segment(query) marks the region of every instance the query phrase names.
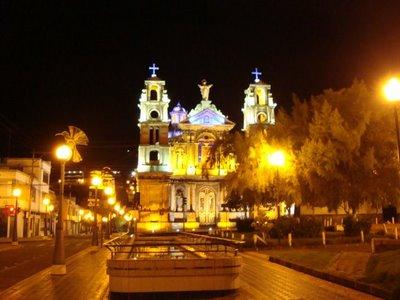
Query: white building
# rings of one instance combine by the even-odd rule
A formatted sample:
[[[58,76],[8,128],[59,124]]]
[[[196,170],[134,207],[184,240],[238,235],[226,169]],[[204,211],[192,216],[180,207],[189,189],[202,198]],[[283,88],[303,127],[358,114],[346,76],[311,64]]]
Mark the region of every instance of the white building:
[[[21,189],[22,193],[18,200],[18,206],[20,210],[17,216],[18,232],[18,237],[27,237],[43,235],[44,231],[44,220],[46,213],[46,205],[43,204],[43,199],[49,195],[49,184],[51,168],[51,162],[43,160],[39,158],[7,158],[0,167],[0,237],[11,237],[14,219],[8,215],[8,208],[14,208],[16,200],[12,195],[12,190],[17,187]]]

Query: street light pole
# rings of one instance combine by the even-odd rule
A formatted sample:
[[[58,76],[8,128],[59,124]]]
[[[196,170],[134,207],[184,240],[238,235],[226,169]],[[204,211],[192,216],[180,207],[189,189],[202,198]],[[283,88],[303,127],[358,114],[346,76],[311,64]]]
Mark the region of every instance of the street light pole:
[[[18,219],[18,198],[21,194],[21,189],[17,188],[16,188],[14,189],[13,189],[12,193],[15,198],[15,202],[14,217],[13,232],[12,241],[12,245],[18,245],[18,225],[17,227]]]
[[[396,130],[397,141],[398,155],[398,160],[400,164],[400,141],[399,124],[398,117],[397,104],[395,104],[394,107],[395,122]]]
[[[46,204],[45,222],[44,224],[45,226],[44,225],[45,234],[43,235],[47,236],[48,231],[47,226],[48,228],[47,222],[48,208]]]
[[[44,198],[46,199],[43,199],[43,203],[45,206],[45,210],[44,227],[44,235],[47,236],[48,234],[48,223],[47,225],[48,217],[48,207],[50,203],[50,200],[48,198]]]
[[[384,88],[383,88],[386,99],[390,102],[394,102],[394,115],[395,119],[396,133],[398,152],[398,173],[399,183],[400,181],[400,142],[398,114],[397,110],[397,106],[400,101],[400,80],[397,78],[393,77],[385,84]]]
[[[92,246],[98,246],[98,232],[97,215],[97,199],[98,189],[96,184],[95,186],[95,198],[94,215],[94,219],[92,227]]]
[[[65,165],[67,161],[71,159],[72,155],[72,150],[69,146],[65,145],[60,145],[56,150],[56,155],[60,162],[60,177],[61,182],[60,187],[60,199],[58,207],[58,218],[56,226],[55,241],[55,245],[53,257],[52,275],[62,275],[66,274],[65,253],[64,241],[63,228],[63,206],[64,196],[65,174]]]

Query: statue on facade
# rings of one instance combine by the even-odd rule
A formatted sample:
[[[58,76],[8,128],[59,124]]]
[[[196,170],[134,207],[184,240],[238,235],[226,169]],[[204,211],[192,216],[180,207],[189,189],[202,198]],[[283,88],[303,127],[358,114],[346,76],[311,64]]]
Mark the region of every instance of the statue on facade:
[[[210,88],[214,85],[210,84],[208,85],[206,80],[204,78],[198,86],[200,89],[201,94],[202,96],[202,100],[208,100],[209,98]]]

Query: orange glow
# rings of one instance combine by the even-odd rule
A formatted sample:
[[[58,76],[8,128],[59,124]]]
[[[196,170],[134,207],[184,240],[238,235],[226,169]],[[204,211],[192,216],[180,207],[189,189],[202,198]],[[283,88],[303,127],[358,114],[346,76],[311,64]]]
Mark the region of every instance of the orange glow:
[[[393,77],[385,84],[383,89],[384,91],[385,96],[387,100],[392,102],[399,101],[400,101],[400,82],[398,78],[394,77]]]

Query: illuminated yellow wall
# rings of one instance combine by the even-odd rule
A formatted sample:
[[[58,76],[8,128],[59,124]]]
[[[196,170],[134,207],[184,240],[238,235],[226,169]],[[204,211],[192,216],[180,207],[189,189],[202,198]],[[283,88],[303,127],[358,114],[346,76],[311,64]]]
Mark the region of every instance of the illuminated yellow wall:
[[[258,102],[257,104],[260,105],[266,105],[266,99],[265,90],[261,88],[257,88],[255,92],[256,92],[256,94]]]
[[[172,169],[173,175],[197,175],[199,176],[203,174],[203,168],[206,164],[207,159],[206,157],[202,157],[201,161],[198,161],[198,155],[199,157],[198,148],[199,148],[198,143],[192,142],[194,143],[181,143],[173,145],[171,148],[170,158],[171,160],[170,164]],[[222,157],[220,163],[212,168],[206,168],[209,175],[214,176],[224,176],[231,172],[235,170],[236,161],[233,155],[226,157]],[[206,150],[203,154],[208,152]]]

